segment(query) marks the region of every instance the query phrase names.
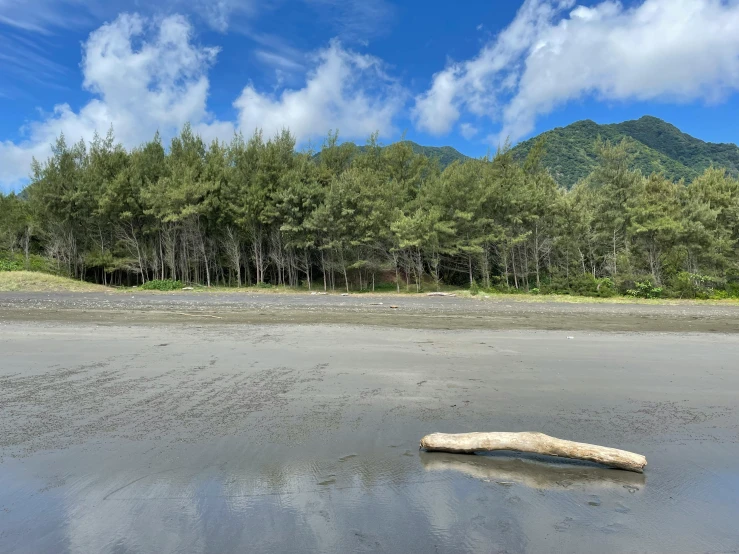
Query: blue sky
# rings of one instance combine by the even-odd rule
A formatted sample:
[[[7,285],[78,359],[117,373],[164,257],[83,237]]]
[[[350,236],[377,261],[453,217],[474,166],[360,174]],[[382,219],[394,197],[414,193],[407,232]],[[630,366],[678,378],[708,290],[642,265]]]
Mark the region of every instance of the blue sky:
[[[550,128],[587,118],[606,124],[651,114],[667,120],[688,133],[712,142],[735,142],[739,107],[739,0],[666,0],[598,1],[554,0],[445,2],[430,0],[159,0],[0,0],[0,190],[20,189],[26,181],[31,157],[46,158],[52,139],[63,132],[69,140],[90,139],[94,132],[105,133],[112,124],[119,140],[130,148],[150,138],[158,129],[167,140],[188,120],[206,139],[229,139],[235,131],[250,134],[257,126],[269,134],[288,126],[303,144],[319,145],[328,130],[338,128],[343,138],[362,142],[376,129],[385,143],[405,137],[427,145],[450,145],[471,156],[481,156],[509,136],[514,143]]]

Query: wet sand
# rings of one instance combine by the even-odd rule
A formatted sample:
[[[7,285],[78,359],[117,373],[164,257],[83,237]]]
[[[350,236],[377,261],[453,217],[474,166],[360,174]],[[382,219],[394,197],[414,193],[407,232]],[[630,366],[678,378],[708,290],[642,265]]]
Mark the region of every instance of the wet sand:
[[[489,307],[481,316],[491,328],[476,328],[478,303],[459,299],[445,305],[413,299],[392,301],[409,312],[400,326],[377,306],[353,308],[350,302],[376,302],[376,298],[309,298],[296,307],[288,299],[252,301],[282,306],[272,312],[304,319],[267,324],[238,322],[241,299],[179,301],[166,296],[144,297],[139,306],[93,307],[94,302],[117,301],[78,295],[52,297],[57,306],[31,295],[11,300],[0,298],[0,552],[594,552],[733,552],[739,548],[739,369],[739,335],[724,333],[646,332],[635,321],[646,312],[645,321],[683,321],[683,332],[696,322],[735,321],[730,309],[717,313],[700,306],[688,317],[659,306],[573,305],[579,325],[566,326],[559,306],[522,307],[523,316]],[[418,452],[418,439],[430,432],[461,432],[481,430],[540,431],[562,438],[623,448],[645,454],[649,462],[644,476],[570,461],[507,454],[472,456]],[[506,316],[517,322],[542,318],[563,330],[501,329]],[[589,309],[594,322],[621,315],[620,332],[587,331]],[[317,315],[360,319],[356,324],[324,325],[307,316],[312,309]],[[451,330],[416,325],[426,312],[443,316]]]

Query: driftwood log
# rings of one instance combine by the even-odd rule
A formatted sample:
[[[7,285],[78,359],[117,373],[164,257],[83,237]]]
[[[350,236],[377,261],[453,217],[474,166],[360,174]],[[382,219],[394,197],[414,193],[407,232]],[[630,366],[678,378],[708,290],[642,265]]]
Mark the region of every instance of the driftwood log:
[[[512,433],[507,432],[447,434],[437,433],[424,436],[419,446],[428,451],[438,451],[458,453],[473,453],[481,451],[498,451],[502,450],[515,451],[583,460],[599,463],[611,467],[641,473],[648,462],[644,456],[623,450],[558,439],[541,433],[531,432]]]

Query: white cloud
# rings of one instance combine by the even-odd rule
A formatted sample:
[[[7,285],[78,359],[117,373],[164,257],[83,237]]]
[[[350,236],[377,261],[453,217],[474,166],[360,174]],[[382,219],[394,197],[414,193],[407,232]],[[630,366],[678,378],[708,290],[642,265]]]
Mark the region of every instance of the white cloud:
[[[373,36],[384,34],[389,28],[389,24],[393,18],[394,8],[387,0],[302,0],[307,4],[317,9],[322,19],[331,23],[339,36],[345,40],[356,40],[362,42]]]
[[[303,65],[298,61],[293,58],[287,56],[280,53],[261,49],[256,51],[255,52],[255,57],[262,63],[277,70],[286,71],[295,71],[303,69]]]
[[[104,135],[112,125],[117,139],[125,146],[131,148],[151,139],[157,130],[166,141],[188,122],[207,141],[214,139],[229,140],[237,129],[248,135],[259,127],[269,136],[287,127],[300,141],[325,135],[329,129],[339,129],[343,138],[365,138],[378,129],[384,136],[394,131],[393,120],[408,98],[405,91],[387,75],[380,59],[343,48],[338,41],[332,41],[329,46],[311,57],[303,88],[272,94],[258,91],[252,84],[246,86],[233,104],[239,114],[236,122],[216,120],[207,109],[209,84],[208,71],[215,60],[218,49],[197,45],[193,40],[193,30],[186,18],[177,15],[158,20],[124,14],[90,34],[83,48],[83,87],[95,97],[77,111],[63,102],[39,120],[28,124],[21,130],[23,139],[17,142],[0,141],[0,186],[18,188],[27,178],[33,156],[42,161],[50,155],[52,144],[62,132],[68,141],[91,140],[95,132]],[[298,72],[300,64],[256,52],[267,63]]]
[[[476,136],[479,130],[476,127],[469,123],[462,123],[459,127],[460,132],[465,139],[469,140]]]
[[[437,134],[447,133],[464,112],[502,122],[501,135],[491,138],[498,141],[508,136],[517,140],[533,130],[537,116],[548,113],[567,102],[589,95],[602,100],[718,101],[739,87],[739,2],[735,0],[645,0],[632,8],[610,0],[589,7],[575,6],[573,0],[526,0],[512,23],[472,59],[450,65],[434,76],[431,88],[416,98],[414,116],[418,128]]]
[[[256,12],[257,4],[254,0],[163,0],[148,3],[137,0],[0,0],[0,23],[21,30],[51,35],[55,29],[88,27],[95,22],[110,18],[123,11],[129,10],[154,14],[164,14],[180,11],[197,15],[215,30],[226,31],[232,18],[241,15],[251,16]]]
[[[344,138],[364,138],[378,129],[383,136],[394,131],[393,119],[406,102],[405,92],[385,74],[381,61],[375,57],[359,54],[343,48],[339,42],[333,40],[329,47],[319,52],[315,58],[314,67],[307,76],[305,86],[296,90],[284,90],[281,94],[275,95],[258,92],[252,85],[246,86],[234,105],[240,111],[239,124],[245,135],[259,127],[269,137],[284,128],[289,128],[299,141],[324,134],[331,129],[338,129]]]
[[[20,143],[0,142],[0,183],[13,186],[27,177],[32,156],[44,159],[50,154],[50,145],[61,132],[71,141],[90,140],[95,132],[105,134],[112,124],[118,140],[130,148],[150,139],[158,129],[165,138],[177,132],[184,123],[189,121],[206,137],[232,134],[233,124],[214,121],[206,108],[209,83],[206,72],[217,54],[217,49],[198,46],[192,42],[192,28],[185,18],[178,16],[167,17],[154,24],[139,15],[123,15],[93,32],[85,43],[82,67],[85,87],[96,97],[76,112],[67,104],[60,104],[43,120],[28,124],[23,130],[25,138]]]
[[[208,23],[210,27],[221,32],[227,31],[233,18],[240,15],[254,15],[256,8],[256,3],[252,0],[171,0],[171,8],[179,10],[182,9],[186,10],[191,9]]]
[[[90,9],[99,4],[99,0],[0,0],[0,24],[26,31],[48,34],[55,28],[71,28],[89,22]]]

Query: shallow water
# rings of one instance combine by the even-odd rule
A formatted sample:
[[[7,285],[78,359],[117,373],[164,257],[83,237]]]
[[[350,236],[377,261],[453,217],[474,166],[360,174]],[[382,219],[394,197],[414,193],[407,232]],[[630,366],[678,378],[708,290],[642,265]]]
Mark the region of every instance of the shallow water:
[[[739,517],[739,373],[736,368],[739,338],[727,335],[629,334],[571,333],[402,330],[308,326],[105,327],[16,323],[2,328],[0,347],[0,552],[461,552],[622,551],[679,552],[734,551],[739,545],[735,522]],[[509,454],[474,456],[419,452],[418,441],[426,432],[539,430],[558,437],[629,449],[646,455],[649,463],[643,475],[555,459]]]

